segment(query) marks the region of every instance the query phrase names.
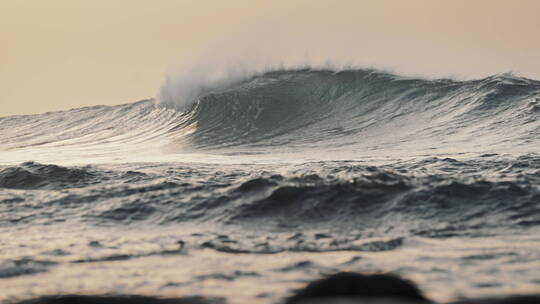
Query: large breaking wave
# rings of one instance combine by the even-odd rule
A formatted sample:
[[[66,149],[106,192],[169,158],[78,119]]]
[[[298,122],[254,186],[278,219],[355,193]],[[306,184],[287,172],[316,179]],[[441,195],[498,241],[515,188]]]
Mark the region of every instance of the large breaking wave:
[[[3,131],[0,136],[0,150],[12,150],[28,147],[55,148],[59,146],[77,148],[69,150],[81,153],[89,146],[96,154],[96,146],[107,147],[107,151],[139,150],[172,153],[191,151],[234,153],[296,152],[306,150],[368,155],[421,155],[499,152],[527,153],[537,151],[540,132],[540,82],[507,74],[492,76],[481,80],[457,81],[446,79],[432,80],[402,77],[373,70],[360,69],[338,71],[326,70],[298,69],[272,71],[243,78],[233,78],[228,81],[218,81],[216,85],[199,86],[195,93],[174,95],[175,90],[163,88],[158,101],[150,100],[114,107],[95,107],[31,116],[19,116],[0,118]]]
[[[404,78],[370,70],[331,71],[316,70],[295,70],[270,72],[200,96],[188,112],[191,118],[177,128],[186,128],[189,124],[196,125],[197,131],[189,136],[190,143],[199,148],[214,148],[244,146],[267,149],[271,147],[303,148],[314,147],[366,150],[411,150],[448,149],[453,152],[482,151],[496,146],[509,148],[529,145],[540,133],[539,114],[540,82],[508,75],[499,75],[476,81],[428,80]]]

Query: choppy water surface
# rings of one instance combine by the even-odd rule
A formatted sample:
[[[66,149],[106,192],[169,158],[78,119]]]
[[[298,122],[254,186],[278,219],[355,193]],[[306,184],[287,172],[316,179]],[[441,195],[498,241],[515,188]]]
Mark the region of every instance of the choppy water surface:
[[[333,71],[296,70],[268,72],[228,86],[204,91],[194,103],[180,108],[169,94],[158,104],[151,100],[113,107],[100,106],[31,116],[0,117],[0,268],[1,300],[23,299],[46,294],[80,293],[93,294],[113,293],[167,296],[201,295],[225,298],[229,303],[273,303],[288,295],[290,291],[319,276],[345,270],[393,272],[414,280],[436,300],[449,300],[465,296],[535,292],[540,288],[540,142],[540,82],[503,74],[476,81],[428,80],[404,78],[369,70]]]

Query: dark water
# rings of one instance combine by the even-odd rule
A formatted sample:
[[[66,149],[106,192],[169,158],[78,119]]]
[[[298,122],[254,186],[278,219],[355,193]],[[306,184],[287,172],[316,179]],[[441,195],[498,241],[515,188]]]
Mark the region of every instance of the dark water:
[[[76,293],[175,296],[199,295],[225,298],[230,303],[275,303],[308,280],[337,271],[392,272],[415,280],[434,299],[450,300],[465,296],[534,292],[540,288],[540,119],[540,82],[506,74],[473,81],[411,79],[369,70],[333,71],[295,70],[270,72],[217,88],[204,88],[193,103],[179,103],[173,95],[163,94],[160,105],[151,100],[113,107],[99,106],[31,116],[0,117],[0,284],[5,287],[0,299],[21,299],[48,294]]]

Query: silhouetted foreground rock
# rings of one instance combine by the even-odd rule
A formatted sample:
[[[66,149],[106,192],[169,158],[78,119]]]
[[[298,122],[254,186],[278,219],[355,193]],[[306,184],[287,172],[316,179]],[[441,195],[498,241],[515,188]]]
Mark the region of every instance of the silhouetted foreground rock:
[[[338,304],[418,304],[435,303],[425,297],[422,293],[413,283],[395,276],[382,274],[368,275],[347,272],[343,272],[312,282],[292,296],[285,300],[283,304],[321,304],[325,303]],[[139,296],[100,296],[66,295],[64,296],[51,296],[22,301],[17,304],[222,304],[226,301],[221,298],[190,297],[169,299]],[[525,296],[513,296],[501,298],[463,300],[447,304],[540,304],[540,295],[527,295]],[[230,303],[236,303],[232,298]]]
[[[406,301],[417,303],[430,303],[430,301],[424,297],[420,291],[413,283],[394,276],[380,274],[370,275],[366,275],[355,273],[343,272],[311,283],[303,289],[299,291],[293,296],[286,300],[286,304],[306,303],[306,301],[317,300],[323,298],[355,298],[359,301],[382,299]]]

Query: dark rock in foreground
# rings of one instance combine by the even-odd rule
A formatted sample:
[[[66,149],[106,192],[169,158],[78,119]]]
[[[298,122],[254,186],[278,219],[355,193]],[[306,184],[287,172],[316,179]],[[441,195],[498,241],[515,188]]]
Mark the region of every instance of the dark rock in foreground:
[[[367,300],[388,299],[403,300],[416,303],[430,303],[430,301],[424,297],[419,289],[412,283],[397,277],[389,275],[378,274],[372,275],[365,275],[356,273],[344,272],[319,280],[314,281],[291,297],[285,303],[287,304],[306,303],[306,301],[315,300],[326,298],[339,298],[344,299],[353,298],[361,302]]]

